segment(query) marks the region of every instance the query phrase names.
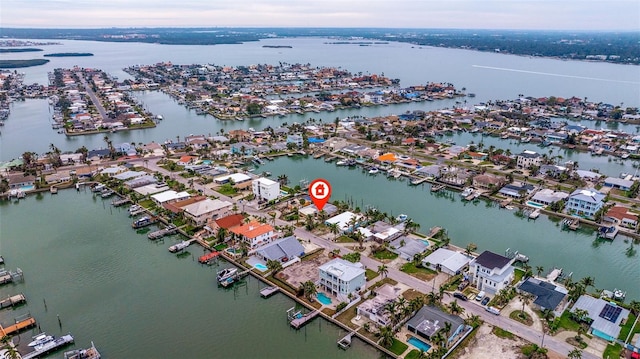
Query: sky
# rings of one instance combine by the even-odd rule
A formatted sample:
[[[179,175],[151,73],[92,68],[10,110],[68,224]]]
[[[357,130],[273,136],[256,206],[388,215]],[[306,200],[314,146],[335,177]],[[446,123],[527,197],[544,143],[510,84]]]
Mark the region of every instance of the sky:
[[[611,30],[640,31],[640,0],[419,0],[147,0],[1,0],[0,5],[0,26],[28,28],[172,27],[354,27],[500,29],[566,30]]]

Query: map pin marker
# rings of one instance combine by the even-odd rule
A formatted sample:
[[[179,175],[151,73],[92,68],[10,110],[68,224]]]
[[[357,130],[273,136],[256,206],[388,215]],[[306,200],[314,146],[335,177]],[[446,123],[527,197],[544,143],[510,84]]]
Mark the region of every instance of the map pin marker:
[[[330,197],[331,193],[331,187],[328,181],[321,179],[317,179],[310,183],[309,190],[309,194],[313,202],[320,212],[324,206],[328,201]]]

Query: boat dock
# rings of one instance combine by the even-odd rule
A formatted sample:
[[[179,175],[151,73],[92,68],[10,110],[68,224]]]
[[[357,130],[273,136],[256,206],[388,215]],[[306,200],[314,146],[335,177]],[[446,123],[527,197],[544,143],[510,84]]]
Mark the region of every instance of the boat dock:
[[[566,218],[562,221],[563,227],[564,227],[570,228],[569,229],[574,231],[578,229],[579,227],[580,222],[578,218]]]
[[[191,245],[194,240],[192,239],[193,240],[189,240],[183,241],[171,246],[168,248],[169,252],[174,253],[180,252],[181,251]]]
[[[132,227],[135,229],[139,229],[148,226],[157,222],[159,218],[155,217],[146,217],[146,216],[137,220],[132,223]]]
[[[16,320],[16,323],[8,327],[4,327],[0,326],[0,335],[3,337],[18,332],[36,325],[36,321],[32,316],[28,316],[22,320]]]
[[[23,278],[23,273],[21,269],[17,267],[16,272],[14,272],[8,271],[4,269],[0,270],[0,285],[10,283],[15,281],[19,279],[22,280]]]
[[[339,340],[337,343],[340,348],[345,350],[349,348],[351,344],[353,335],[355,334],[355,331],[353,331],[351,332]]]
[[[237,272],[235,273],[231,276],[224,280],[217,282],[222,286],[226,288],[226,287],[230,286],[236,282],[240,279],[248,275],[251,270],[249,269],[242,272]]]
[[[428,180],[427,179],[426,177],[424,178],[417,178],[410,181],[410,184],[416,186],[421,184]],[[433,191],[433,188],[432,189]]]
[[[431,192],[438,192],[446,187],[444,186],[446,185],[433,185],[431,188]]]
[[[314,318],[319,315],[320,311],[318,310],[305,314],[300,311],[295,311],[295,307],[291,307],[287,312],[287,316],[291,326],[296,329],[299,329]]]
[[[260,294],[263,298],[267,298],[276,293],[280,290],[279,289],[278,287],[270,286],[268,287],[263,288],[260,290]]]
[[[536,209],[529,213],[528,218],[531,219],[537,219],[540,215],[540,209]]]
[[[91,347],[84,349],[79,349],[68,351],[64,353],[64,359],[100,359],[101,355],[95,346],[93,342],[91,342]]]
[[[499,203],[500,208],[505,208],[511,203],[512,199],[511,198],[507,198],[509,199],[506,199]]]
[[[598,230],[597,238],[601,238],[613,240],[617,236],[619,229],[615,226],[601,226]]]
[[[556,280],[557,278],[561,276],[562,272],[562,268],[555,268],[554,266],[554,268],[546,277],[548,281],[552,282]]]
[[[220,254],[220,252],[216,251],[214,251],[203,255],[198,258],[198,262],[202,264],[209,264],[213,259],[217,258]]]
[[[23,294],[19,294],[17,295],[11,296],[1,301],[0,302],[0,309],[2,309],[10,307],[21,304],[25,302],[26,302],[26,298]]]
[[[22,356],[23,359],[37,358],[62,347],[70,344],[74,342],[74,338],[69,334],[57,338],[52,341],[46,343],[41,346],[37,349]]]
[[[139,208],[129,212],[129,216],[132,217],[140,214],[145,213],[146,209],[142,207]]]
[[[121,199],[115,200],[111,203],[114,207],[118,207],[132,202],[131,201],[129,198],[123,198]]]
[[[151,240],[155,240],[171,234],[175,233],[178,229],[175,225],[171,224],[170,225],[162,229],[152,232],[148,233],[148,238]]]

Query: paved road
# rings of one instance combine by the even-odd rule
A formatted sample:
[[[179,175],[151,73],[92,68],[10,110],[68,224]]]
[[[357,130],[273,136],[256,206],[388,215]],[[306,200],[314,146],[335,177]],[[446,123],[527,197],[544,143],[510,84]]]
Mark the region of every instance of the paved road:
[[[76,74],[80,79],[84,87],[86,92],[97,109],[99,113],[103,120],[109,119],[108,118],[106,111],[101,102],[97,97],[92,88],[87,82],[85,78],[83,76],[82,72],[76,72]]]
[[[479,316],[487,323],[504,329],[528,341],[545,347],[562,355],[566,355],[575,348],[561,339],[545,335],[543,344],[543,333],[537,331],[530,327],[508,318],[508,312],[503,315],[495,315],[486,311],[484,307],[473,301],[458,301],[459,305],[463,307],[468,315],[474,314]],[[431,284],[389,266],[387,276],[396,281],[404,284],[422,293],[427,293],[437,290]],[[353,252],[352,251],[330,240],[318,236],[302,228],[296,228],[293,233],[303,241],[307,241],[331,251],[339,248],[342,254]],[[238,204],[239,208],[243,209],[243,204],[227,196],[218,193],[198,184],[194,184],[195,190],[201,190],[205,195],[214,196]],[[363,256],[360,261],[367,268],[377,271],[378,266],[382,263],[372,258]],[[146,164],[147,168],[168,175],[172,174],[157,165],[159,158],[151,158]],[[244,211],[251,215],[264,217],[265,213],[245,204]],[[172,178],[188,186],[188,179],[173,174]],[[598,359],[599,357],[587,352],[583,352],[583,359]],[[276,218],[276,225],[283,226],[291,225],[291,223]],[[442,302],[448,303],[454,299],[446,295]],[[134,161],[143,161],[142,158]]]

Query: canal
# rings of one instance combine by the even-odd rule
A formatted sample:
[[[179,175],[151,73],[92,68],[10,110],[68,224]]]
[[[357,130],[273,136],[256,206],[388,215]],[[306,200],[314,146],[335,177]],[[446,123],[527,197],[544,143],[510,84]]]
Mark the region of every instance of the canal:
[[[132,230],[126,208],[113,208],[108,200],[73,190],[62,190],[56,195],[46,193],[30,196],[18,202],[0,202],[0,252],[6,260],[5,268],[12,270],[23,269],[25,282],[0,286],[0,298],[23,292],[27,298],[27,306],[0,311],[0,324],[12,324],[15,317],[29,313],[36,319],[41,330],[57,336],[69,333],[75,336],[77,347],[87,347],[92,340],[106,358],[204,358],[370,358],[380,356],[374,348],[356,340],[347,352],[338,349],[336,341],[347,332],[319,318],[299,331],[289,329],[285,311],[296,304],[281,293],[263,300],[258,291],[265,285],[250,277],[245,285],[230,290],[219,288],[215,282],[215,271],[229,264],[209,267],[200,265],[196,259],[204,250],[195,245],[188,248],[190,255],[178,257],[166,249],[179,239],[169,237],[163,242],[150,242],[145,235]],[[26,331],[19,339],[21,349],[39,329]],[[60,352],[50,357],[62,357]]]
[[[445,191],[436,194],[430,193],[430,185],[409,186],[408,181],[389,180],[382,174],[370,175],[359,168],[351,169],[308,157],[297,156],[292,158],[284,157],[264,163],[256,172],[268,171],[273,174],[272,179],[284,173],[288,176],[291,185],[296,185],[301,180],[327,179],[332,185],[332,201],[338,200],[350,202],[364,210],[370,206],[394,216],[404,213],[421,225],[421,232],[426,233],[431,227],[438,226],[446,228],[453,244],[463,247],[470,243],[476,243],[480,251],[491,250],[497,253],[504,253],[506,249],[516,250],[529,257],[531,266],[543,266],[548,273],[553,267],[563,268],[566,274],[573,272],[574,279],[590,276],[595,277],[596,288],[609,289],[620,288],[626,290],[630,299],[640,299],[640,287],[636,284],[640,274],[640,263],[637,256],[627,257],[625,251],[630,245],[620,235],[613,241],[596,240],[595,231],[585,228],[575,232],[562,230],[559,221],[542,215],[536,220],[530,220],[517,216],[515,211],[502,209],[490,202],[483,201],[463,202],[457,192]]]

